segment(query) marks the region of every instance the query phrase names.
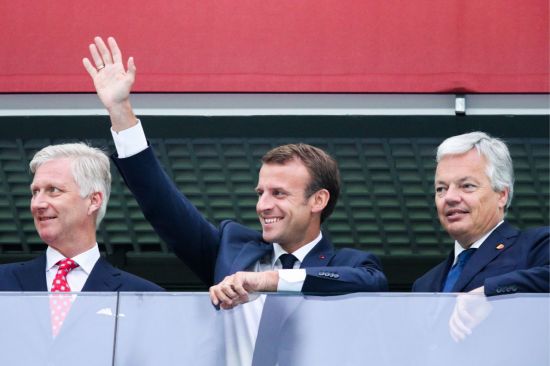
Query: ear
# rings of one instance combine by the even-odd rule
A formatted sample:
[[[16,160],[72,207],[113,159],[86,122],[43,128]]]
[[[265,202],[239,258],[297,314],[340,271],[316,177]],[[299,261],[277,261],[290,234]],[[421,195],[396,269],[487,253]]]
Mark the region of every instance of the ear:
[[[330,197],[330,193],[325,189],[321,189],[313,194],[311,198],[313,200],[312,207],[312,212],[317,213],[319,213],[323,211],[323,210],[327,205],[329,201]]]
[[[98,212],[100,208],[103,201],[103,196],[102,192],[93,192],[89,197],[90,201],[90,205],[88,209],[88,215],[91,215]]]
[[[502,191],[496,193],[499,195],[498,202],[498,208],[504,210],[506,203],[508,199],[509,193],[509,188],[507,187],[502,190]]]

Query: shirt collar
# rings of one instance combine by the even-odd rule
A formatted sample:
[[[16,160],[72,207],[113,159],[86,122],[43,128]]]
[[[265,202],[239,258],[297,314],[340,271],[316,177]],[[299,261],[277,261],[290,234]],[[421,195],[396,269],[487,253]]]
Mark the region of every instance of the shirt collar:
[[[492,229],[482,237],[473,243],[469,248],[473,248],[478,249],[494,230],[504,222],[504,220],[502,220]],[[458,255],[467,249],[464,249],[455,239],[454,252],[455,258],[453,264],[456,263]]]
[[[99,248],[96,242],[95,245],[90,249],[72,258],[87,275],[89,275],[100,256]],[[48,246],[46,253],[46,271],[51,270],[55,265],[56,267],[57,262],[65,258],[61,253],[52,247]]]
[[[292,253],[297,259],[299,263],[302,263],[304,259],[307,255],[322,238],[322,232],[319,232],[319,235],[315,239]],[[283,249],[278,243],[273,243],[273,256],[271,259],[271,263],[273,267],[279,258],[282,254],[289,253]]]

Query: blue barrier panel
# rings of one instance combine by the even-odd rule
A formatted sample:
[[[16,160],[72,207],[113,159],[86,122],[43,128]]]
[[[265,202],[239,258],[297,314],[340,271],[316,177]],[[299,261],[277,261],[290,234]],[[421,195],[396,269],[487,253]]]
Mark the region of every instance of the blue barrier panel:
[[[518,294],[488,298],[478,294],[419,294],[399,293],[355,294],[325,297],[276,294],[255,296],[253,301],[231,310],[217,310],[212,306],[207,293],[133,293],[77,294],[58,336],[52,337],[50,319],[50,295],[35,293],[0,293],[0,365],[63,365],[68,359],[77,360],[79,365],[152,365],[228,365],[232,366],[335,365],[461,365],[550,365],[550,294]]]

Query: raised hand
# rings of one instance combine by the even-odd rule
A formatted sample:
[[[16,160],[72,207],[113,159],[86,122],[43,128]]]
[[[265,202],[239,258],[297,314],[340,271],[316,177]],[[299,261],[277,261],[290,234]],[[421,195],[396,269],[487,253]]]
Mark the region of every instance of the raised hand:
[[[132,57],[128,58],[127,69],[123,65],[121,52],[114,38],[110,36],[107,41],[108,47],[104,42],[101,37],[94,37],[94,43],[89,45],[90,52],[93,63],[87,58],[83,58],[84,67],[92,78],[95,88],[100,99],[109,112],[113,126],[113,130],[118,131],[130,127],[136,123],[135,118],[129,100],[130,91],[135,80],[136,68]]]

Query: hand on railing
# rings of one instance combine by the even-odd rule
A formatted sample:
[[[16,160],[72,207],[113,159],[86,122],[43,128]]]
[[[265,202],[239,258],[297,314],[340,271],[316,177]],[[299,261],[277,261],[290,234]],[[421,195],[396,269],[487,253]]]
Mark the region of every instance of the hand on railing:
[[[492,306],[483,292],[483,286],[468,293],[461,294],[457,296],[454,309],[449,321],[449,331],[452,338],[455,342],[462,342],[467,336],[471,335],[473,330],[488,317],[492,310]]]
[[[212,286],[209,290],[211,301],[215,306],[219,306],[223,309],[230,309],[238,305],[250,301],[249,294],[253,292],[258,292],[262,291],[267,292],[276,291],[279,279],[277,271],[267,271],[265,272],[238,272],[232,275],[225,277],[223,281],[216,285]]]

